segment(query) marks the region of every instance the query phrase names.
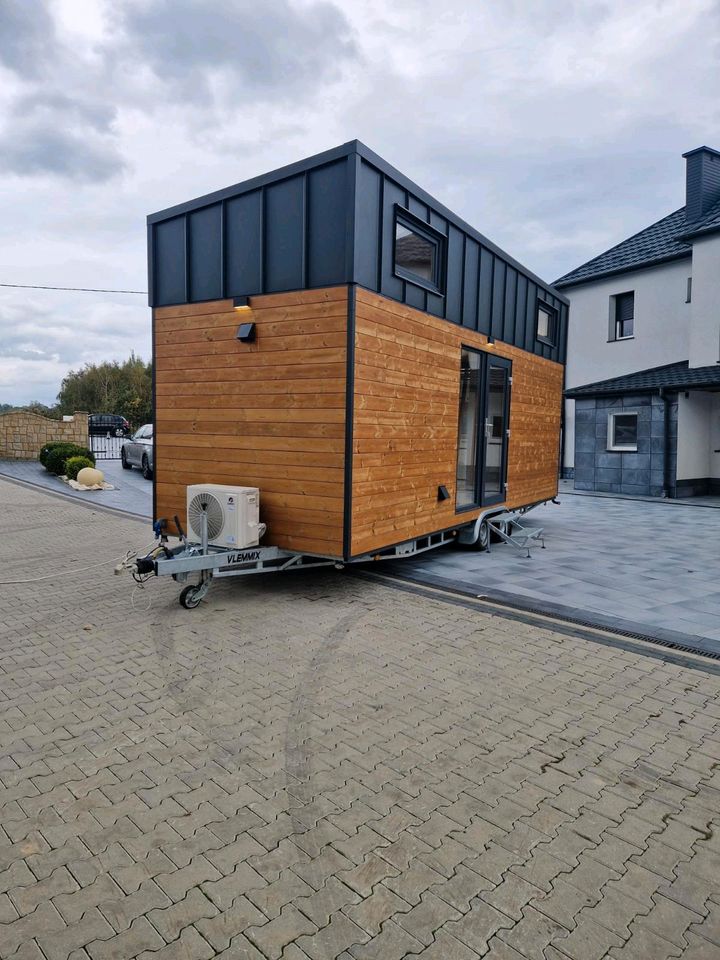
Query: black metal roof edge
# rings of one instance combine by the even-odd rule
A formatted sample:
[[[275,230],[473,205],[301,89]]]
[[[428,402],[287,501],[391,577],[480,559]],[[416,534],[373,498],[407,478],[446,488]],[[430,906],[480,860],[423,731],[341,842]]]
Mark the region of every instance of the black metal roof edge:
[[[404,189],[413,193],[423,202],[490,251],[498,256],[529,279],[567,305],[569,301],[554,285],[542,279],[490,240],[360,141],[356,139],[312,156],[258,176],[148,215],[147,220],[148,225],[167,220],[184,214],[283,180],[300,173],[306,172],[351,155],[357,154]]]
[[[632,265],[612,269],[576,280],[561,282],[556,281],[552,284],[555,289],[562,290],[583,285],[629,273],[637,272],[662,266],[669,262],[683,260],[692,258],[692,251],[688,250],[687,252],[668,254],[636,263]]]
[[[148,224],[163,221],[248,192],[324,165],[357,152],[358,140],[352,140],[338,146],[257,176],[192,199],[151,214],[147,216]]]
[[[413,193],[424,203],[431,207],[455,226],[470,236],[487,249],[500,257],[508,264],[516,269],[538,285],[550,292],[568,306],[570,301],[551,283],[542,279],[463,219],[360,141],[354,141],[359,155],[403,188]]]
[[[570,397],[574,393],[578,391],[587,391],[620,380],[626,380],[630,377],[638,377],[647,374],[655,373],[659,371],[675,368],[683,364],[687,364],[688,360],[683,360],[637,371],[598,381],[592,382],[567,389],[564,393],[565,397]],[[633,393],[651,393],[655,392],[659,389],[656,385],[652,387],[643,387],[630,391],[626,388],[619,389],[616,391],[602,391],[605,393],[615,392],[620,393],[635,392]]]
[[[716,222],[716,223],[698,227],[678,236],[677,240],[681,240],[684,242],[691,242],[695,238],[714,233],[720,231],[720,222]]]

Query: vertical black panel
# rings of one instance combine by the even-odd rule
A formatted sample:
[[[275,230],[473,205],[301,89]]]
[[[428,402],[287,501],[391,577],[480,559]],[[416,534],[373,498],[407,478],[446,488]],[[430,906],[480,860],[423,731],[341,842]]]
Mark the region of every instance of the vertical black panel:
[[[303,285],[304,221],[304,177],[299,175],[265,188],[265,292],[277,292],[301,289]]]
[[[382,177],[379,173],[362,160],[358,172],[355,235],[355,279],[361,284],[372,290],[379,291],[379,259],[381,216],[381,187]]]
[[[407,305],[424,311],[426,302],[426,293],[423,288],[408,281],[405,286],[405,301]]]
[[[173,219],[158,223],[154,226],[155,234],[155,303],[159,306],[186,302],[185,246],[185,216],[180,216]]]
[[[347,187],[347,163],[345,159],[308,173],[308,281],[310,286],[330,285],[342,282],[345,276],[345,264],[347,233],[347,204],[349,199]]]
[[[482,333],[488,335],[491,329],[492,305],[492,290],[494,263],[494,257],[486,248],[482,247],[480,261],[479,299],[478,310],[478,330]]]
[[[463,304],[463,325],[477,330],[478,316],[478,275],[480,251],[479,245],[471,238],[467,236],[465,247],[465,258]]]
[[[540,344],[536,340],[537,309],[538,289],[536,284],[532,281],[528,281],[528,293],[526,309],[526,317],[524,338],[518,338],[518,345],[529,351],[539,353]]]
[[[395,204],[403,205],[405,201],[405,193],[392,181],[385,178],[383,194],[382,227],[382,253],[381,292],[389,297],[402,301],[403,297],[403,282],[398,278],[394,276],[394,261]]]
[[[508,265],[506,270],[505,291],[504,318],[504,327],[502,338],[505,342],[515,343],[516,309],[517,285],[517,272],[513,267]]]
[[[428,292],[427,291],[426,302],[426,308],[427,312],[439,318],[443,318],[445,314],[445,301],[444,297]]]
[[[407,208],[417,217],[422,220],[427,222],[428,218],[428,210],[427,206],[412,195],[412,194],[408,194],[408,199]]]
[[[518,274],[517,281],[517,289],[515,319],[515,338],[513,342],[520,347],[524,347],[524,337],[526,317],[528,289],[528,279],[522,274]]]
[[[492,296],[491,325],[491,332],[492,336],[498,339],[502,339],[505,292],[505,279],[506,267],[505,262],[494,256],[493,273]]]
[[[226,201],[225,208],[225,266],[226,284],[225,295],[229,297],[263,293],[262,270],[262,249],[263,235],[262,212],[262,193],[258,190]]]
[[[446,300],[446,318],[455,323],[461,323],[462,302],[463,234],[457,229],[449,224],[447,242]]]
[[[221,255],[221,207],[219,203],[188,214],[189,228],[189,248],[190,298],[191,302],[222,298]]]

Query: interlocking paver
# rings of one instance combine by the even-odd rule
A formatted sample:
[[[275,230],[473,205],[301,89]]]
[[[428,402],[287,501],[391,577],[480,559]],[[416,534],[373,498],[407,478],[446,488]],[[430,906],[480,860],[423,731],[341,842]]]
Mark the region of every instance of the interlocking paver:
[[[481,955],[486,952],[489,940],[501,929],[513,927],[515,921],[480,899],[476,899],[470,905],[470,910],[458,921],[448,923],[446,929],[449,934],[461,941]]]
[[[265,954],[271,960],[279,960],[284,948],[304,934],[314,934],[317,929],[313,923],[293,906],[289,904],[282,908],[280,915],[261,926],[251,926],[245,932],[247,938]]]
[[[165,945],[163,939],[145,917],[138,917],[128,929],[107,940],[97,940],[87,945],[87,952],[93,960],[126,960],[126,958],[133,958],[146,951],[157,951]]]
[[[207,958],[221,950],[224,960],[408,957],[573,960],[606,952],[611,959],[713,956],[718,950],[720,679],[702,660],[682,661],[630,641],[621,648],[443,601],[442,595],[412,596],[376,583],[329,573],[218,583],[206,605],[192,615],[176,606],[176,585],[162,579],[147,585],[155,601],[150,614],[131,609],[125,582],[101,566],[89,577],[21,586],[5,602],[0,629],[0,673],[3,702],[0,748],[0,955],[25,960],[78,960]],[[72,543],[91,559],[106,560],[108,539],[131,545],[142,531],[133,521],[47,500],[40,492],[2,485],[5,515],[12,521],[0,541],[0,560],[21,578],[28,541],[51,561]]]
[[[195,922],[196,927],[207,941],[217,950],[225,950],[234,938],[252,926],[262,925],[266,920],[260,910],[256,907],[244,896],[237,896],[231,907],[214,916],[210,913],[205,915],[210,919],[201,919]]]
[[[336,960],[340,953],[352,946],[361,944],[369,939],[369,935],[342,913],[338,912],[333,915],[328,924],[312,936],[301,936],[295,945],[313,960]]]

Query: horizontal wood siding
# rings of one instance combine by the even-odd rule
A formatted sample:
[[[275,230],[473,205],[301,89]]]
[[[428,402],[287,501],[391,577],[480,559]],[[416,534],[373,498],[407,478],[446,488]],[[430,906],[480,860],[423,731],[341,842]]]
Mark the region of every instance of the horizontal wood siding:
[[[461,344],[487,350],[513,360],[506,506],[515,507],[552,497],[557,493],[560,418],[563,366],[498,341],[488,349],[486,336],[452,324],[363,289],[358,289],[356,307],[354,409],[353,431],[352,548],[353,556],[476,518],[480,510],[455,513],[455,493]],[[452,494],[448,501],[439,502],[436,495],[441,484]]]
[[[269,525],[265,542],[289,549],[338,557],[342,556],[346,384],[347,290],[346,286],[255,297],[251,298],[252,314],[234,311],[232,299],[154,309],[154,346],[156,387],[155,450],[156,517],[172,518],[176,514],[185,522],[187,485],[208,482],[254,486],[261,489],[261,519]],[[240,323],[252,320],[256,325],[256,343],[240,343],[235,336]]]

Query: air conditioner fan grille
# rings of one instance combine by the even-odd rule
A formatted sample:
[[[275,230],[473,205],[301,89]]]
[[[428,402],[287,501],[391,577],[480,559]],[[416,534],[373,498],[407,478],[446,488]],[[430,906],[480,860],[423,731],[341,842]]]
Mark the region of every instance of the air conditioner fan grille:
[[[225,517],[223,508],[219,500],[209,492],[200,492],[193,497],[188,507],[188,521],[192,532],[199,540],[202,536],[202,521],[203,511],[207,516],[208,541],[212,541],[218,538],[224,527]]]

